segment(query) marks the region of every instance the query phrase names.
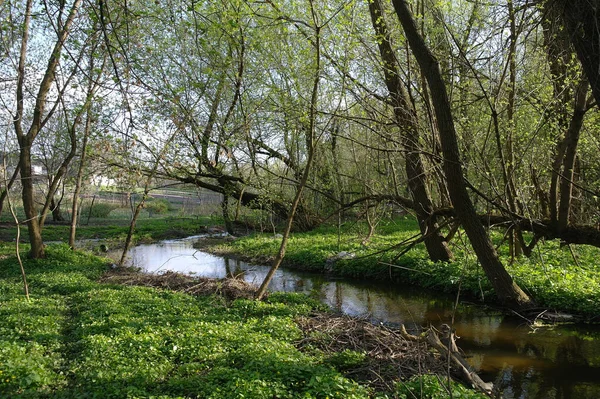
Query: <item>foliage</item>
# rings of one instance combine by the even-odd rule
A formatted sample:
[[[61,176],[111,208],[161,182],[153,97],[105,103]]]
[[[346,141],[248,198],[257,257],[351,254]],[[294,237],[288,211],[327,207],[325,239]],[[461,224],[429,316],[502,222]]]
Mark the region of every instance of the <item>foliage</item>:
[[[156,214],[163,214],[173,209],[172,208],[167,200],[163,199],[153,199],[145,202],[144,208],[151,214],[149,215]]]
[[[338,352],[326,359],[326,363],[333,366],[337,369],[342,370],[347,370],[351,369],[356,368],[365,362],[366,357],[366,353],[350,350],[343,350],[345,351]]]
[[[81,217],[86,218],[89,216],[93,218],[107,218],[112,211],[118,208],[118,205],[110,203],[98,202],[91,205],[84,206],[81,211]]]
[[[83,397],[98,398],[141,397],[271,398],[368,398],[369,390],[342,376],[335,368],[321,362],[322,357],[299,352],[293,343],[303,336],[294,321],[296,315],[307,315],[314,309],[312,300],[296,295],[274,294],[267,303],[239,299],[228,306],[218,297],[193,297],[185,294],[146,288],[105,285],[94,282],[106,267],[102,259],[72,251],[66,246],[48,246],[46,260],[27,260],[24,265],[29,274],[32,301],[28,302],[22,297],[18,271],[11,256],[3,255],[0,265],[0,301],[0,397],[55,398]],[[0,247],[1,254],[8,254],[12,248],[5,246]]]
[[[428,260],[424,249],[420,244],[399,258],[395,259],[400,249],[397,244],[419,233],[414,220],[406,218],[382,222],[376,235],[372,239],[369,246],[361,245],[363,225],[354,223],[344,225],[339,237],[337,228],[323,226],[311,232],[293,234],[284,263],[287,267],[320,272],[327,272],[349,277],[399,281],[449,292],[456,292],[459,288],[464,295],[488,301],[494,299],[494,293],[485,275],[473,255],[456,240],[452,249],[458,259],[450,263],[434,263]],[[518,283],[531,294],[540,306],[577,313],[594,318],[600,305],[600,269],[596,266],[600,252],[597,248],[582,246],[577,248],[577,263],[568,247],[561,247],[557,241],[539,243],[539,251],[530,258],[520,257],[511,264],[506,244],[501,245],[499,249],[508,270]],[[240,256],[251,261],[266,263],[277,250],[279,240],[268,234],[254,234],[211,248],[217,252]],[[338,260],[328,264],[328,260],[341,251],[355,253],[355,258]],[[501,236],[492,230],[492,235],[497,245],[501,244]],[[341,246],[337,245],[341,237]]]
[[[449,390],[448,381],[444,377],[432,375],[424,375],[411,378],[411,380],[398,384],[397,397],[399,399],[426,398],[427,399],[445,399],[449,398],[464,399],[484,399],[489,397],[487,396],[470,390],[461,385],[451,382]]]

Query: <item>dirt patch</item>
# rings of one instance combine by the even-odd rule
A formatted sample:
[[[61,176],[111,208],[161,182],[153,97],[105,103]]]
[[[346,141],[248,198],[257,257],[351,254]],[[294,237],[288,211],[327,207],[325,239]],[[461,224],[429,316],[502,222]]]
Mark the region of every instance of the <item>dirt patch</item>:
[[[194,277],[174,272],[168,272],[159,275],[147,274],[127,270],[123,271],[115,270],[104,275],[100,280],[100,282],[133,286],[142,286],[158,288],[187,293],[193,295],[220,295],[229,300],[241,298],[253,298],[256,288],[255,286],[242,280],[233,278],[221,279],[214,279]]]

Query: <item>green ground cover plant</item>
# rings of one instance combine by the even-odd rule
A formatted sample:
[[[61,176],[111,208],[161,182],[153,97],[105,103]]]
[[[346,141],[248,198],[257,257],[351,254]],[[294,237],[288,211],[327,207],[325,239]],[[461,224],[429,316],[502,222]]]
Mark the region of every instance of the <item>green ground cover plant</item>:
[[[50,245],[47,249],[47,259],[25,261],[32,301],[26,301],[23,294],[18,265],[8,244],[2,244],[0,250],[0,397],[21,398],[196,398],[343,398],[394,397],[396,393],[377,393],[343,376],[339,369],[360,361],[362,356],[349,352],[330,359],[316,353],[302,353],[294,344],[303,334],[293,319],[300,315],[308,316],[317,306],[315,302],[301,295],[273,294],[266,303],[240,299],[230,302],[219,296],[196,296],[151,288],[98,283],[98,278],[107,270],[106,261],[90,254],[71,251],[66,245]]]
[[[221,218],[207,217],[183,217],[141,218],[136,222],[135,240],[157,240],[169,238],[181,238],[206,232],[206,227],[221,223]],[[77,239],[111,239],[117,241],[124,240],[129,229],[130,219],[120,218],[122,219],[94,219],[88,224],[83,224],[77,227]],[[43,230],[43,237],[45,241],[61,241],[65,242],[68,240],[70,227],[66,224],[46,224]],[[13,241],[16,236],[16,227],[9,225],[0,227],[0,241]],[[23,241],[27,239],[27,227],[22,225],[21,237]]]
[[[467,296],[483,300],[494,300],[494,293],[475,257],[462,242],[460,235],[454,239],[452,247],[456,260],[450,263],[434,263],[428,260],[424,247],[420,244],[398,258],[396,257],[403,248],[397,245],[418,234],[418,227],[414,219],[404,218],[382,223],[367,245],[362,244],[366,227],[356,223],[347,223],[339,232],[336,227],[324,226],[307,233],[294,233],[290,239],[284,262],[285,266],[308,271],[323,272],[354,278],[398,281],[449,292],[456,292],[459,288]],[[600,257],[600,249],[588,246],[561,247],[559,241],[541,242],[531,258],[520,257],[511,262],[506,245],[502,244],[502,234],[493,231],[492,235],[508,271],[522,288],[531,294],[540,306],[580,314],[596,322],[600,305],[600,268],[597,262]],[[208,250],[218,253],[241,257],[251,262],[267,264],[279,248],[279,239],[270,234],[255,234],[213,245]],[[353,253],[355,257],[332,262],[327,260],[343,251]]]

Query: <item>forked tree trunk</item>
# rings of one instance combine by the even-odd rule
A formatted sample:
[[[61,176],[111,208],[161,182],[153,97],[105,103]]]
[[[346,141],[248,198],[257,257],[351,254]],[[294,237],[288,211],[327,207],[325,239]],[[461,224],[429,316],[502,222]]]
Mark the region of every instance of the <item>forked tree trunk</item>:
[[[438,121],[444,157],[443,167],[447,179],[450,196],[457,215],[468,237],[482,267],[495,291],[500,301],[509,306],[518,308],[529,307],[533,305],[533,301],[521,290],[508,273],[499,259],[494,247],[478,217],[467,191],[463,175],[455,127],[446,89],[445,84],[441,76],[438,62],[429,49],[418,31],[412,15],[405,0],[392,0],[397,15],[406,35],[410,48],[426,78],[431,91],[435,113]]]
[[[373,0],[368,3],[373,26],[377,34],[377,41],[383,64],[385,82],[392,100],[396,122],[401,131],[403,145],[406,153],[405,160],[405,165],[409,188],[415,204],[414,208],[428,254],[432,261],[450,261],[453,256],[443,236],[438,230],[438,226],[433,215],[433,205],[427,185],[427,176],[421,155],[421,150],[418,145],[420,132],[416,112],[408,98],[408,94],[400,77],[400,68],[394,55],[391,41],[383,15],[381,0]]]
[[[31,125],[26,134],[23,126],[25,95],[25,72],[30,24],[32,16],[33,0],[27,0],[19,58],[16,91],[16,114],[13,122],[20,149],[19,160],[22,185],[22,200],[25,213],[27,218],[28,230],[31,245],[30,256],[34,258],[40,258],[44,256],[44,249],[41,234],[41,229],[35,205],[31,159],[31,148],[34,141],[48,119],[50,115],[44,115],[46,107],[47,97],[55,78],[55,72],[59,62],[64,44],[71,31],[71,27],[80,7],[81,0],[75,0],[72,4],[66,20],[57,33],[57,38],[49,58],[48,63],[38,89],[33,110]],[[65,7],[66,3],[62,2],[61,7]]]

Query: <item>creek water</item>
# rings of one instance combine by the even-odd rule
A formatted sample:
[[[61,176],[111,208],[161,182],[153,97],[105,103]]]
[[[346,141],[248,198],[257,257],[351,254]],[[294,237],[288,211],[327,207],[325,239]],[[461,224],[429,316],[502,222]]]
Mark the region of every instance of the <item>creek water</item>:
[[[458,343],[468,361],[484,380],[493,382],[504,398],[559,399],[600,399],[600,325],[564,325],[533,328],[518,317],[475,304],[461,304],[455,309],[455,298],[415,287],[356,281],[279,269],[268,289],[272,291],[301,292],[312,295],[331,307],[348,315],[365,317],[376,323],[396,325],[403,323],[409,331],[416,332],[429,325],[453,324],[459,338]],[[130,251],[130,263],[152,274],[173,271],[205,277],[220,278],[234,276],[259,285],[268,270],[268,266],[252,265],[236,260],[219,257],[194,249],[193,244],[201,237],[190,237],[182,240],[167,240],[159,243],[137,246]]]

